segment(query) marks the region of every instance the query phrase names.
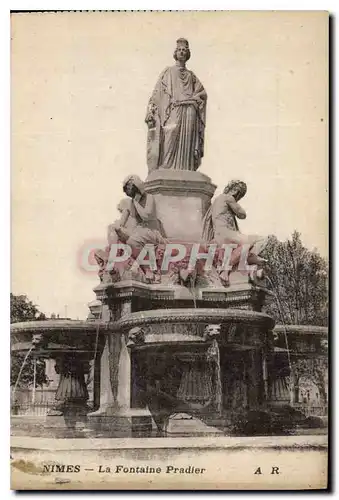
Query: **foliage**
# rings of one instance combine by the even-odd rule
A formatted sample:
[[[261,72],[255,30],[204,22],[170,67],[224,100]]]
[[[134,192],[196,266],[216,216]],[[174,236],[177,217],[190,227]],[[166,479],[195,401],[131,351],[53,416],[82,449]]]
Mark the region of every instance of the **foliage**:
[[[327,262],[316,250],[310,250],[303,246],[299,233],[295,231],[290,239],[284,242],[279,242],[276,237],[271,237],[263,255],[268,260],[269,270],[269,286],[278,299],[279,305],[273,298],[266,307],[266,312],[275,318],[280,323],[290,324],[327,326],[328,318],[328,267]]]
[[[317,387],[319,391],[320,403],[325,405],[327,402],[326,386],[327,386],[325,377],[326,377],[328,366],[327,361],[327,357],[322,356],[317,358],[300,358],[293,362],[293,372],[297,379],[297,383],[300,384],[301,379],[304,378],[314,383]]]
[[[33,385],[34,377],[34,360],[32,357],[28,357],[26,361],[25,365],[20,376],[20,379],[18,383],[18,387],[28,387]],[[24,361],[25,355],[21,354],[12,354],[11,359],[11,376],[10,380],[11,386],[15,385],[21,366]],[[45,371],[45,363],[44,359],[40,358],[36,358],[36,387],[41,386],[48,383]]]
[[[328,263],[317,251],[308,249],[303,246],[299,232],[294,231],[290,239],[280,243],[275,237],[271,238],[263,256],[268,260],[269,289],[276,295],[267,305],[265,311],[276,319],[276,323],[302,325],[328,326]],[[302,378],[310,381],[318,387],[321,404],[327,404],[326,389],[327,357],[325,351],[323,356],[309,359],[305,358],[294,360],[292,364],[296,385],[299,386]]]
[[[297,420],[294,416],[294,411],[292,408],[293,414],[281,414],[281,412],[277,413],[272,409],[268,409],[264,410],[241,410],[231,415],[231,421],[230,430],[233,435],[243,436],[268,435],[287,435],[291,433],[299,422],[299,417]],[[304,417],[300,414],[303,419]]]
[[[10,311],[11,323],[40,320],[46,319],[45,315],[39,311],[37,307],[24,295],[13,295],[11,292],[10,297]],[[25,387],[33,385],[34,375],[34,362],[33,357],[28,356],[24,367],[20,376],[18,386]],[[26,354],[12,353],[11,358],[11,368],[10,381],[12,386],[16,383],[19,373]],[[36,387],[48,382],[45,372],[45,360],[37,358],[36,361]]]
[[[273,407],[267,407],[266,410],[241,410],[230,415],[230,422],[229,429],[232,434],[238,436],[273,435],[286,435],[293,434],[298,427],[307,428],[320,428],[324,426],[322,420],[316,417],[308,417],[307,419],[303,413],[288,405],[280,406]]]
[[[11,323],[40,320],[45,320],[46,316],[42,313],[40,313],[36,306],[24,295],[15,295],[11,293],[10,296],[10,318]]]

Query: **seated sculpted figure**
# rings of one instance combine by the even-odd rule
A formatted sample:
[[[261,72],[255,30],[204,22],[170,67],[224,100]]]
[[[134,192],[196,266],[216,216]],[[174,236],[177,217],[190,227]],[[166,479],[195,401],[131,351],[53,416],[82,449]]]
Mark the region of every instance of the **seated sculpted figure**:
[[[102,250],[102,248],[94,250],[94,257],[96,261],[99,266],[99,270],[98,275],[101,282],[110,282],[119,280],[121,278],[121,274],[119,273],[119,269],[115,268],[108,270],[107,267],[110,251],[111,245],[119,243],[119,239],[114,227],[120,223],[124,211],[129,207],[130,201],[128,198],[123,198],[117,206],[117,209],[120,214],[120,218],[112,224],[108,226],[107,236],[108,246]],[[132,224],[134,222],[131,220]]]
[[[205,215],[203,223],[203,239],[208,242],[215,243],[220,247],[224,244],[235,244],[239,245],[232,251],[229,264],[233,269],[239,264],[243,247],[244,245],[248,245],[247,264],[261,267],[266,261],[258,256],[264,249],[267,243],[267,238],[257,235],[247,235],[243,234],[239,231],[237,219],[246,219],[246,213],[239,203],[239,200],[244,197],[247,191],[247,184],[238,180],[232,180],[225,188],[222,194],[218,195]],[[232,271],[226,270],[221,270],[219,277],[225,286],[229,286],[229,276]]]
[[[127,197],[121,200],[117,207],[120,217],[113,223],[108,226],[107,235],[108,246],[104,249],[97,249],[94,254],[96,260],[99,265],[99,276],[101,281],[116,281],[123,278],[125,272],[128,271],[139,278],[146,278],[146,281],[154,282],[161,280],[158,271],[153,272],[148,266],[139,266],[136,260],[142,248],[147,244],[153,244],[156,248],[156,256],[160,245],[166,242],[161,222],[156,218],[155,201],[153,196],[145,192],[143,183],[139,177],[135,175],[130,175],[123,181],[123,189]],[[132,251],[130,257],[127,262],[116,263],[113,269],[106,270],[112,245],[120,243],[130,245]]]
[[[165,243],[165,238],[162,232],[162,226],[156,215],[155,202],[153,195],[146,193],[144,188],[144,184],[138,176],[134,175],[130,175],[123,181],[123,189],[126,195],[131,198],[129,206],[123,207],[122,215],[119,221],[115,225],[115,230],[120,241],[131,246],[133,250],[132,254],[135,258],[146,244],[152,244],[156,245]]]

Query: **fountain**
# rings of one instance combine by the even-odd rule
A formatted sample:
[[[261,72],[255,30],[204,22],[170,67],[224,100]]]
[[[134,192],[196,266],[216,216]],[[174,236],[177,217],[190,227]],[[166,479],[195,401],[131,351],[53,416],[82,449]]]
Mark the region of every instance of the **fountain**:
[[[11,330],[13,351],[54,358],[60,378],[54,409],[36,425],[31,421],[24,431],[33,436],[112,437],[167,435],[170,427],[175,434],[173,415],[185,414],[203,423],[203,434],[229,434],[237,415],[269,412],[271,400],[274,320],[262,311],[268,292],[259,254],[263,238],[239,233],[237,220],[247,216],[238,201],[246,194],[246,183],[233,180],[211,204],[216,187],[208,176],[197,171],[203,157],[206,99],[206,92],[196,76],[185,68],[189,43],[181,38],[177,44],[176,65],[162,73],[149,102],[146,119],[148,127],[147,158],[149,172],[145,182],[132,175],[123,182],[126,197],[120,204],[121,218],[108,228],[108,247],[96,251],[100,282],[95,288],[96,301],[91,304],[89,318],[85,321],[52,320],[13,324]],[[85,377],[91,365],[94,374],[93,407],[89,408]],[[247,246],[248,269],[240,269],[241,250]],[[225,260],[225,245],[232,244],[229,269],[222,265]],[[170,93],[163,93],[164,84],[170,81]],[[16,416],[12,418],[12,434],[16,433]]]
[[[38,356],[42,358],[55,360],[55,369],[59,376],[59,382],[55,398],[55,405],[46,416],[35,418],[12,417],[12,432],[22,434],[23,428],[28,435],[38,436],[42,435],[60,437],[73,435],[77,426],[77,422],[84,422],[89,409],[87,405],[88,393],[85,378],[90,370],[90,362],[94,362],[94,387],[98,384],[97,369],[98,361],[102,353],[106,323],[98,321],[93,322],[56,319],[52,320],[36,321],[11,324],[12,353],[26,353],[22,369],[28,356]],[[12,399],[15,399],[16,383],[12,391]],[[98,404],[94,396],[94,407]],[[19,373],[17,384],[20,377]]]

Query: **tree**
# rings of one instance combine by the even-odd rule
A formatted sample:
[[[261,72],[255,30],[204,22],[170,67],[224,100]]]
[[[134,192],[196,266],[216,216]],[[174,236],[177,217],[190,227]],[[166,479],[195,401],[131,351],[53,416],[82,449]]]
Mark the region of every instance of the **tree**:
[[[41,313],[35,305],[24,295],[15,295],[11,293],[10,296],[10,311],[11,323],[28,321],[45,320],[46,318],[45,314]],[[34,360],[32,356],[28,356],[20,377],[18,384],[19,387],[27,387],[33,385],[34,375]],[[18,378],[19,373],[25,357],[25,354],[17,353],[12,353],[11,358],[11,386],[15,384]],[[36,387],[48,382],[45,372],[45,361],[40,358],[36,358]]]
[[[280,243],[275,237],[271,237],[264,256],[268,261],[269,267],[269,287],[275,295],[276,301],[273,297],[266,307],[266,312],[275,318],[279,322],[287,324],[327,326],[328,322],[328,263],[316,250],[310,250],[303,246],[299,233],[295,231],[290,239]]]
[[[36,305],[29,301],[26,295],[15,295],[11,293],[10,296],[10,318],[11,323],[21,322],[28,321],[45,320],[46,316],[37,309]]]
[[[314,250],[310,250],[303,246],[299,233],[295,231],[290,238],[284,242],[279,242],[274,236],[270,240],[264,255],[268,261],[269,287],[274,295],[267,305],[265,311],[276,319],[277,323],[300,325],[328,326],[328,262]],[[290,390],[298,394],[300,384],[303,379],[311,382],[318,387],[321,405],[327,403],[326,393],[327,355],[323,352],[316,358],[304,358],[292,359],[291,370],[291,377],[287,377],[289,381]]]
[[[320,404],[325,405],[327,402],[326,381],[326,377],[328,368],[327,357],[325,356],[321,356],[317,358],[301,358],[294,360],[292,365],[295,377],[296,386],[299,387],[302,378],[311,381],[315,385],[316,385],[319,391]]]

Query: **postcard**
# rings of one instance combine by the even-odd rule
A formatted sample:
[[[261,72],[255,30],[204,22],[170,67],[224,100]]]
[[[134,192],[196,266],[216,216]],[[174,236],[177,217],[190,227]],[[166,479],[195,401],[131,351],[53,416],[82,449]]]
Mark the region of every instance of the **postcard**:
[[[325,490],[328,486],[328,310],[329,14],[324,11],[33,11],[11,13],[11,154],[12,202],[11,377],[11,488],[17,490]]]

